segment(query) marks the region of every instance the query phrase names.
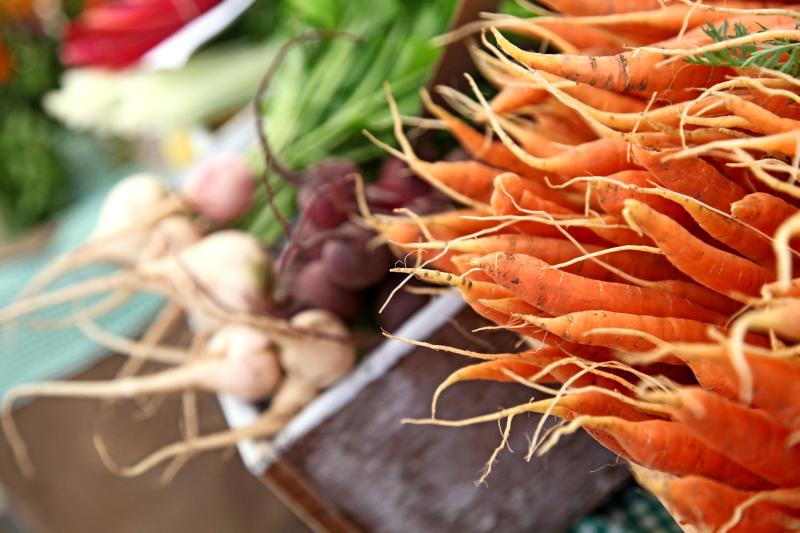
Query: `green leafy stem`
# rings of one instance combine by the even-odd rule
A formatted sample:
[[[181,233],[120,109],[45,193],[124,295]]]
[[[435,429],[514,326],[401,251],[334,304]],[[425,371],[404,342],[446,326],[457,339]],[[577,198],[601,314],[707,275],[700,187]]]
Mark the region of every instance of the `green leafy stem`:
[[[744,67],[760,67],[782,72],[795,77],[800,77],[800,42],[788,39],[770,39],[760,43],[750,42],[720,50],[708,51],[686,58],[687,62],[700,65],[711,66]],[[732,32],[728,21],[724,21],[718,28],[710,23],[702,30],[715,42],[721,42],[731,39],[745,37],[751,35],[747,28],[741,22],[734,23]],[[762,26],[762,31],[768,30]]]

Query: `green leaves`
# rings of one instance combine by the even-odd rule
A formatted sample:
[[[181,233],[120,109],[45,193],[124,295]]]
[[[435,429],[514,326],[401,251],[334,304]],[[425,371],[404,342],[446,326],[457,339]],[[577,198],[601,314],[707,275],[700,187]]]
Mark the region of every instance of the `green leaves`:
[[[325,29],[333,29],[338,27],[342,14],[342,3],[338,0],[289,0],[287,6],[290,13],[299,18],[301,21],[310,26]]]
[[[4,226],[12,232],[20,231],[40,221],[52,211],[62,206],[66,202],[65,176],[54,146],[54,124],[25,104],[17,101],[14,106],[0,104],[0,217]]]
[[[720,50],[705,52],[686,58],[687,62],[695,64],[710,66],[746,67],[760,67],[782,72],[800,78],[800,42],[786,39],[770,39],[760,43],[750,42]],[[751,34],[743,24],[737,22],[733,28],[733,33],[729,34],[730,27],[728,21],[724,21],[718,28],[709,22],[704,31],[714,42],[722,42],[735,38],[745,37]],[[763,26],[761,31],[768,31]]]

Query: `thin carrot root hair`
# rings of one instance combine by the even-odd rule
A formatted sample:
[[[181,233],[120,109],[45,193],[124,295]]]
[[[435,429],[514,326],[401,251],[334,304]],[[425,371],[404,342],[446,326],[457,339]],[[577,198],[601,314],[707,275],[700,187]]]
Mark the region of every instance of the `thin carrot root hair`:
[[[568,410],[564,410],[559,403],[573,395],[590,392],[596,392],[619,400],[638,409],[644,409],[650,412],[661,415],[667,414],[667,410],[661,406],[647,402],[640,401],[611,390],[595,386],[572,388],[562,386],[560,395],[499,410],[494,412],[462,419],[448,420],[434,417],[428,418],[404,418],[401,423],[415,425],[430,425],[448,427],[463,427],[482,423],[498,421],[508,417],[526,413],[538,413],[549,416],[557,411],[560,415],[569,416]],[[521,383],[527,383],[528,380],[508,371],[510,377],[514,376],[519,379]]]
[[[533,168],[544,170],[548,170],[546,164],[543,165],[544,159],[533,156],[527,152],[511,138],[500,123],[498,118],[480,91],[475,81],[468,73],[464,75],[483,108],[487,118],[493,130],[504,145],[522,162]]]
[[[746,345],[745,341],[745,337],[752,324],[762,321],[765,318],[769,318],[769,311],[761,310],[752,310],[740,316],[732,325],[729,333],[730,337],[728,341],[728,354],[733,368],[737,376],[739,384],[739,401],[749,406],[752,401],[753,395],[754,379],[745,355],[745,349],[752,350],[751,346]]]
[[[762,93],[769,96],[777,96],[791,100],[796,103],[800,103],[800,96],[793,92],[782,88],[775,88],[775,86],[782,87],[787,86],[784,84],[775,84],[774,82],[783,80],[777,80],[773,78],[758,78],[738,77],[734,79],[739,86],[748,88]],[[773,87],[768,86],[773,84]]]
[[[695,157],[712,154],[716,151],[732,151],[736,149],[747,149],[758,150],[767,153],[777,152],[792,156],[797,152],[796,147],[800,132],[796,131],[756,137],[749,137],[714,141],[688,148],[667,156],[665,160]]]
[[[490,211],[489,206],[466,196],[448,186],[425,169],[416,155],[403,130],[401,117],[389,85],[385,83],[384,87],[391,111],[395,135],[402,148],[402,152],[395,149],[378,139],[367,130],[362,131],[373,144],[404,161],[418,174],[434,187],[457,202],[470,206],[483,211]]]
[[[526,378],[508,369],[501,369],[502,373],[516,382],[543,393],[552,395],[558,398],[566,391],[579,391],[594,390],[593,387],[570,388],[571,384],[577,379],[587,374],[592,374],[612,380],[618,383],[623,387],[633,392],[637,392],[637,387],[621,377],[609,372],[605,372],[599,369],[605,367],[616,367],[605,362],[601,363],[588,363],[580,358],[572,356],[560,359],[540,368],[534,375]],[[580,371],[557,389],[540,384],[539,380],[546,376],[553,370],[565,365],[575,365],[581,367]],[[461,382],[465,369],[471,367],[463,367],[450,374],[437,388],[433,396],[431,408],[431,419],[436,419],[436,412],[439,399],[446,389],[457,383]],[[526,362],[524,357],[506,357],[498,360],[507,361],[515,361]]]
[[[506,64],[484,51],[473,42],[469,42],[468,50],[477,69],[480,74],[494,85],[500,87],[504,87],[516,84],[521,84],[528,85],[515,71],[513,66]]]
[[[534,455],[539,457],[543,456],[556,446],[562,437],[569,435],[575,432],[591,422],[597,417],[582,415],[575,418],[551,434],[548,438],[538,445]],[[531,448],[534,449],[533,445]]]
[[[424,341],[417,340],[399,336],[383,331],[382,333],[386,338],[403,342],[417,346],[427,348],[438,351],[442,351],[459,355],[463,355],[472,358],[485,361],[502,360],[507,359],[525,361],[524,353],[515,354],[511,353],[499,353],[495,354],[478,352],[457,348],[451,346],[435,344]]]
[[[528,451],[525,457],[526,461],[530,461],[538,448],[542,445],[541,435],[547,418],[553,413],[554,405],[570,391],[571,384],[584,375],[588,374],[594,369],[603,365],[603,362],[588,365],[565,381],[558,392],[553,398],[553,402],[542,415],[532,436]],[[598,387],[575,388],[572,392],[584,390],[588,389],[592,389],[617,399],[625,398],[620,401],[628,403],[631,399],[619,393]],[[516,381],[525,382],[528,381],[521,378]]]
[[[774,15],[791,17],[792,18],[800,18],[800,12],[791,9],[771,8],[758,8],[748,9],[734,8],[713,4],[707,4],[702,0],[676,0],[693,8],[712,12],[758,16],[762,15],[767,16]]]
[[[774,190],[791,196],[796,199],[800,199],[800,189],[794,185],[783,181],[771,175],[762,168],[754,158],[746,151],[738,147],[731,150],[730,154],[735,160],[740,162],[744,167],[748,168],[757,179]],[[727,156],[726,152],[720,155]]]
[[[508,445],[508,441],[510,436],[511,426],[515,415],[511,415],[506,418],[506,424],[501,433],[502,438],[499,444],[493,451],[486,463],[482,471],[480,478],[476,481],[476,485],[479,486],[486,483],[486,480],[491,473],[493,466],[496,462],[498,456],[503,449],[508,448],[510,452],[511,450]]]
[[[654,183],[654,187],[643,187],[633,184],[628,184],[607,178],[590,178],[580,178],[586,182],[599,181],[612,183],[622,188],[636,192],[661,197],[681,205],[688,203],[710,211],[732,223],[743,227],[771,242],[774,246],[776,257],[783,252],[800,259],[800,253],[788,246],[788,240],[785,244],[777,241],[777,232],[775,238],[752,225],[698,199],[689,195],[675,191]],[[797,228],[793,231],[800,231],[800,220],[797,221]],[[791,277],[791,256],[789,262],[789,274]],[[791,238],[790,234],[787,238]]]
[[[624,378],[611,372],[606,372],[601,369],[606,368],[616,369],[628,371],[628,368],[621,366],[617,361],[589,362],[579,357],[571,356],[553,362],[542,368],[540,377],[554,370],[560,366],[564,366],[569,364],[573,364],[581,368],[579,377],[589,374],[608,379],[620,384],[624,388],[636,393],[637,386]],[[524,378],[507,370],[503,372],[519,383],[534,388],[532,385],[533,378]],[[572,391],[581,391],[594,390],[593,386],[568,389]],[[551,394],[555,394],[564,388],[562,383],[562,388],[554,392],[546,391]],[[570,378],[568,386],[576,379]]]
[[[638,352],[634,353],[624,352],[619,352],[618,355],[621,361],[631,365],[646,365],[662,361],[666,356],[671,354],[676,344],[664,340],[650,333],[628,328],[606,327],[597,327],[586,332],[588,333],[633,336],[640,338],[649,342],[657,347],[649,352]],[[692,347],[699,343],[692,343]]]
[[[742,520],[745,511],[754,505],[760,502],[770,502],[782,504],[797,508],[800,507],[800,490],[796,489],[779,489],[774,491],[767,491],[755,493],[737,506],[729,520],[718,529],[719,533],[726,533],[731,530]]]
[[[658,255],[663,255],[663,251],[656,247],[639,245],[624,245],[609,248],[590,253],[588,253],[559,264],[551,265],[546,268],[553,269],[561,269],[580,262],[605,255],[616,253],[623,251],[634,251],[650,253]]]
[[[403,273],[407,274],[406,278],[393,289],[379,310],[379,314],[383,311],[397,292],[416,276],[416,271],[424,270],[424,267],[445,256],[449,250],[451,243],[478,237],[495,231],[499,228],[505,227],[512,224],[513,222],[499,224],[495,227],[482,230],[448,241],[439,254],[419,264],[414,269],[390,269],[391,272]],[[407,213],[411,213],[423,232],[431,240],[435,240],[427,229],[423,220],[411,212],[406,210]],[[433,273],[438,271],[426,270],[425,273],[426,277],[419,279],[431,280],[437,278]],[[472,282],[465,278],[451,274],[446,274],[458,278],[460,284],[468,281],[467,286]],[[449,285],[448,281],[442,284],[441,280],[438,284],[445,285]]]
[[[697,47],[689,48],[664,48],[649,46],[638,47],[640,51],[655,53],[670,57],[657,64],[661,66],[693,55],[722,50],[731,47],[768,40],[779,39],[790,39],[797,40],[800,36],[800,31],[792,29],[779,29],[775,30],[769,30],[724,40]]]

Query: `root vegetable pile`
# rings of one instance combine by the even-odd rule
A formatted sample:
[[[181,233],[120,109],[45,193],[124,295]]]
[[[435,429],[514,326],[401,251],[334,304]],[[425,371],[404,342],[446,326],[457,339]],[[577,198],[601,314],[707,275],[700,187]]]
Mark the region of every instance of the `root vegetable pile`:
[[[255,183],[245,164],[228,154],[209,162],[187,179],[185,189],[178,194],[167,191],[156,177],[145,175],[130,176],[115,186],[107,197],[94,232],[82,247],[58,260],[31,281],[14,302],[0,311],[0,325],[29,319],[36,311],[69,303],[79,303],[89,297],[114,291],[98,304],[56,321],[62,326],[77,323],[90,338],[109,349],[131,356],[114,381],[57,381],[25,384],[12,388],[3,399],[0,421],[22,471],[31,476],[35,465],[11,414],[18,399],[45,396],[107,399],[151,397],[171,393],[182,393],[184,440],[165,447],[130,467],[118,466],[99,436],[95,443],[106,465],[123,475],[138,475],[169,459],[163,479],[170,479],[193,453],[231,445],[244,438],[273,438],[287,422],[322,390],[342,378],[355,364],[355,348],[343,319],[323,309],[305,309],[284,320],[269,312],[273,302],[271,282],[272,270],[269,253],[252,234],[227,228],[210,231],[210,223],[227,222],[240,216],[248,208]],[[270,400],[269,406],[253,425],[212,435],[199,435],[194,393],[200,391],[226,394],[250,402]],[[159,294],[168,301],[138,342],[117,336],[92,323],[92,318],[101,315],[139,291]],[[49,290],[49,286],[70,270],[95,263],[110,263],[120,268],[111,274]],[[193,337],[188,346],[164,344],[164,340],[183,318]],[[136,375],[147,359],[170,366],[154,374]]]
[[[479,72],[497,90],[493,98],[469,75],[464,91],[438,86],[438,101],[424,94],[428,111],[472,158],[459,164],[418,162],[413,155],[388,86],[387,93],[399,148],[383,147],[409,162],[409,168],[463,207],[457,210],[398,220],[371,216],[370,223],[417,265],[394,271],[440,286],[454,286],[476,313],[524,338],[529,349],[520,353],[485,354],[434,346],[480,360],[452,374],[435,393],[431,417],[406,422],[450,426],[497,421],[532,412],[556,416],[563,422],[545,432],[543,417],[531,439],[528,458],[548,452],[562,435],[581,429],[630,463],[639,482],[654,493],[684,528],[693,531],[791,531],[800,524],[800,280],[793,272],[800,262],[800,188],[796,185],[800,128],[800,81],[791,75],[798,58],[800,7],[781,2],[663,0],[588,2],[544,0],[553,13],[524,20],[498,14],[472,25],[483,43],[470,45]],[[517,382],[552,397],[464,420],[444,420],[435,415],[444,390],[466,379]],[[541,53],[527,50],[519,36],[545,40],[563,53]],[[508,430],[480,480],[485,479],[508,436]],[[442,40],[464,37],[465,29]]]

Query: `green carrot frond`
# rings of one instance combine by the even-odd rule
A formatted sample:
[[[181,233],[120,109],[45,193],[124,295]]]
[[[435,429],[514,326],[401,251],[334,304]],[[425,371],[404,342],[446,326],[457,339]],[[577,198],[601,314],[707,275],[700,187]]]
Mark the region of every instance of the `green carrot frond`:
[[[800,42],[787,39],[766,40],[762,43],[750,42],[720,50],[705,52],[686,58],[687,62],[700,65],[711,66],[744,67],[760,67],[779,71],[800,78]],[[736,38],[745,37],[751,34],[743,24],[738,22],[733,25],[732,32],[728,21],[723,21],[718,28],[713,23],[709,23],[703,30],[714,42],[721,42]],[[769,29],[762,26],[760,32]]]

